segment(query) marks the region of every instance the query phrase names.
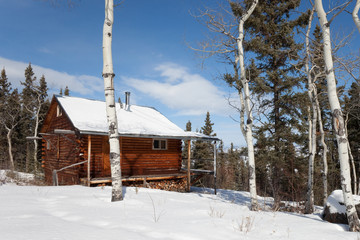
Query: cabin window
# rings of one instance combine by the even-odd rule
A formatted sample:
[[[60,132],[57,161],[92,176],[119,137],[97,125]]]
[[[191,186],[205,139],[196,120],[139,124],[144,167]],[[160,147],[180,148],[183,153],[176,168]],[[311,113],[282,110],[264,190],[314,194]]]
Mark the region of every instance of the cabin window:
[[[153,150],[166,150],[167,148],[167,142],[166,140],[154,139],[153,140]]]
[[[59,117],[62,116],[62,110],[60,106],[58,104],[57,109],[57,115],[55,116]]]
[[[50,142],[49,141],[45,141],[47,142],[47,150],[50,150],[51,148]]]

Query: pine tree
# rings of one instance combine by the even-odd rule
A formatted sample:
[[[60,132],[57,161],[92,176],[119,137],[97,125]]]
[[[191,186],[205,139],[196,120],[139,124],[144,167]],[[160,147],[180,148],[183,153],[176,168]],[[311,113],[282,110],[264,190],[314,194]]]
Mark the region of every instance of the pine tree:
[[[213,169],[212,163],[213,155],[213,147],[211,143],[211,142],[204,141],[200,140],[198,140],[193,143],[192,154],[193,154],[192,158],[194,159],[194,168],[196,169],[200,169],[209,170]],[[216,135],[213,131],[212,126],[215,124],[211,122],[211,121],[209,112],[207,112],[203,127],[201,128],[200,133],[202,133],[208,136],[216,136]],[[204,185],[210,187],[210,179],[205,177],[204,181]]]
[[[8,80],[5,69],[3,68],[1,72],[0,83],[0,119],[5,119],[6,109],[7,106],[6,103],[9,97],[11,90],[11,85],[8,81]],[[6,130],[3,122],[0,126],[0,168],[3,167],[4,169],[8,162],[9,157],[8,154],[8,150],[7,152],[8,147],[6,135]]]
[[[36,78],[32,67],[30,62],[28,66],[25,70],[24,77],[25,75],[25,81],[20,83],[24,86],[21,93],[22,109],[22,121],[19,127],[20,128],[18,132],[18,137],[23,145],[29,148],[24,148],[21,150],[23,158],[26,158],[24,169],[27,173],[29,170],[29,164],[32,157],[35,151],[33,146],[29,147],[31,143],[26,141],[26,137],[33,136],[34,132],[34,114],[37,96],[35,90],[34,86],[36,83]]]
[[[360,125],[360,86],[358,83],[354,82],[349,90],[349,96],[345,102],[345,110],[348,117],[347,125],[348,137],[349,143],[354,161],[356,165],[356,169],[359,169],[360,165],[360,137],[359,133]]]
[[[23,106],[22,116],[23,120],[21,124],[21,130],[19,130],[20,140],[21,138],[24,143],[27,136],[38,137],[38,133],[41,126],[41,123],[43,120],[47,111],[49,104],[47,100],[47,91],[48,89],[44,74],[40,79],[38,83],[30,63],[29,65],[25,70],[25,81],[20,83],[24,86],[21,94],[22,100],[22,108]],[[40,149],[38,140],[34,140],[26,143],[28,147],[24,157],[26,153],[25,172],[30,170],[30,163],[31,161],[32,170],[37,174],[40,157],[38,153]]]
[[[8,96],[3,104],[4,104],[2,114],[3,112],[3,116],[1,116],[0,121],[1,124],[4,128],[6,133],[7,147],[8,158],[9,162],[9,166],[12,171],[16,169],[17,159],[14,158],[14,153],[20,151],[19,147],[15,152],[13,142],[14,144],[14,135],[16,127],[18,126],[22,119],[21,110],[21,103],[19,94],[17,89],[14,89]]]
[[[206,162],[208,162],[206,160],[212,159],[213,153],[212,147],[211,143],[204,141],[200,140],[196,140],[194,144],[193,151],[193,157],[195,160],[195,168],[198,169],[203,169],[207,166]],[[209,112],[207,112],[203,127],[201,128],[200,133],[202,133],[208,136],[216,136],[216,135],[213,131],[212,126],[215,124],[211,122],[211,121]]]
[[[182,151],[182,157],[183,159],[187,159],[188,157],[188,142],[186,141],[184,141],[184,147]],[[192,125],[190,121],[190,119],[186,124],[185,132],[186,131],[192,131]]]
[[[298,160],[294,145],[300,143],[301,139],[299,133],[301,126],[297,119],[300,114],[296,108],[292,97],[296,88],[300,88],[301,76],[294,65],[299,58],[298,53],[303,46],[295,41],[295,30],[305,26],[308,18],[308,14],[302,14],[295,18],[296,10],[300,4],[300,0],[291,1],[281,0],[273,1],[260,1],[258,5],[251,16],[245,24],[245,28],[250,35],[249,35],[245,44],[245,50],[253,52],[257,60],[251,67],[256,67],[249,70],[251,74],[262,72],[250,78],[256,80],[251,83],[253,91],[261,98],[260,107],[263,108],[268,120],[263,125],[259,127],[255,136],[265,135],[265,138],[257,138],[257,150],[260,145],[269,147],[266,158],[256,160],[268,162],[269,171],[271,182],[272,195],[277,203],[283,198],[288,198],[288,195],[291,191],[291,180],[288,176],[292,174],[293,170],[288,167],[294,161]],[[266,164],[259,164],[265,167]]]

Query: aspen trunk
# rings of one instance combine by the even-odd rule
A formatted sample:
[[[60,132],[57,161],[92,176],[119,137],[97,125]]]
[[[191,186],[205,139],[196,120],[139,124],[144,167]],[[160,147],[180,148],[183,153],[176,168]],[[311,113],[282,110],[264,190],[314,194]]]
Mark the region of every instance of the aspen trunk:
[[[305,207],[305,213],[309,214],[314,212],[314,192],[313,188],[314,182],[314,162],[316,151],[316,137],[317,115],[316,106],[314,98],[314,81],[311,75],[311,72],[309,67],[310,57],[309,37],[310,33],[313,16],[314,11],[313,9],[309,18],[309,22],[305,40],[306,44],[306,58],[305,67],[307,75],[308,81],[308,95],[311,106],[308,107],[309,117],[308,121],[309,123],[309,155],[308,176],[307,191],[307,195]]]
[[[358,16],[358,14],[360,7],[360,0],[357,0],[356,3],[355,7],[352,13],[352,16],[355,24],[360,34],[360,20]]]
[[[123,199],[122,192],[122,180],[121,176],[120,155],[120,147],[118,129],[118,124],[116,112],[116,108],[114,92],[114,85],[113,80],[115,75],[113,71],[112,52],[112,38],[113,12],[113,0],[105,0],[105,19],[103,29],[103,68],[104,88],[106,104],[106,110],[109,127],[110,162],[111,166],[112,190],[112,201],[119,201]]]
[[[322,118],[320,106],[317,96],[317,90],[315,85],[314,88],[314,94],[317,111],[319,126],[320,136],[321,134],[320,142],[323,149],[322,156],[323,170],[322,174],[323,188],[323,205],[325,206],[328,195],[328,184],[327,180],[328,170],[327,157],[328,149],[327,145],[325,141],[325,134],[322,122]]]
[[[350,144],[348,140],[347,144],[349,155],[352,170],[353,184],[353,190],[354,190],[353,194],[355,195],[359,194],[357,192],[357,185],[358,185],[357,181],[357,177],[355,164],[354,159],[352,154]],[[346,115],[345,124],[345,128],[346,136],[348,136],[348,131],[347,127],[348,121],[348,112]]]
[[[355,207],[352,194],[348,148],[347,139],[343,115],[337,94],[335,77],[333,65],[331,46],[330,27],[322,4],[322,0],[315,0],[315,7],[322,30],[324,58],[326,68],[327,88],[330,105],[333,119],[333,126],[337,141],[339,158],[340,162],[341,180],[342,189],[350,231],[360,231],[360,222]]]
[[[39,122],[39,116],[41,108],[41,105],[40,96],[38,96],[38,108],[36,113],[35,120],[34,137],[36,138],[38,134]],[[37,173],[38,169],[37,170],[38,158],[38,152],[37,154],[38,146],[38,142],[35,138],[34,143],[34,153],[33,157],[34,163],[34,170],[35,174]]]
[[[250,16],[254,10],[259,0],[254,0],[251,6],[247,12],[240,19],[238,28],[239,34],[237,41],[237,45],[238,55],[240,70],[240,78],[242,86],[242,90],[239,94],[245,96],[241,100],[246,112],[247,118],[245,129],[245,134],[243,130],[245,128],[242,127],[243,134],[246,140],[248,150],[249,172],[249,186],[251,201],[251,210],[257,210],[258,208],[256,185],[255,159],[254,154],[254,149],[252,131],[253,119],[250,98],[249,82],[246,78],[245,70],[244,55],[243,47],[244,31],[244,24]],[[241,123],[244,123],[244,119],[242,119]]]
[[[11,171],[14,171],[15,169],[13,156],[12,151],[12,141],[11,137],[12,133],[12,129],[11,129],[7,127],[6,126],[7,134],[8,150],[10,163],[10,167]]]

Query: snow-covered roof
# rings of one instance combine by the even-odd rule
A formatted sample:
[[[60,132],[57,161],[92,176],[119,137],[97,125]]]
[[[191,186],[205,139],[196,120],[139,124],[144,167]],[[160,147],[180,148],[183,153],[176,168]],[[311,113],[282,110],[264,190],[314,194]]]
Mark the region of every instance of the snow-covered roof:
[[[116,103],[116,109],[118,121],[119,135],[124,136],[153,137],[189,139],[219,140],[219,139],[195,132],[189,132],[185,131],[176,125],[154,108],[134,105],[130,105],[127,109],[121,108],[119,103]],[[108,127],[106,113],[106,106],[104,101],[86,99],[84,98],[55,95],[55,97],[59,104],[63,109],[75,127],[83,134],[108,134]]]

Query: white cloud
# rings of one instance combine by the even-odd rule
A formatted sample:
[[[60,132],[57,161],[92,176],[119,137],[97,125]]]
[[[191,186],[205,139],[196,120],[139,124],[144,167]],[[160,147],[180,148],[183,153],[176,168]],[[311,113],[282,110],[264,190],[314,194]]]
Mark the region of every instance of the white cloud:
[[[102,79],[97,77],[86,75],[71,75],[65,72],[61,72],[48,68],[46,68],[33,64],[32,65],[33,70],[38,79],[43,75],[45,76],[49,88],[54,90],[54,91],[58,92],[60,88],[64,89],[67,85],[72,93],[77,93],[83,95],[89,95],[94,93],[103,91],[103,83]],[[0,57],[0,69],[5,68],[7,76],[9,80],[14,88],[21,88],[20,81],[25,81],[24,72],[27,67],[29,63],[15,61]]]
[[[208,111],[213,114],[228,114],[229,108],[225,98],[226,94],[205,78],[197,74],[191,74],[187,69],[182,66],[177,65],[173,63],[167,63],[156,66],[155,70],[159,72],[159,76],[162,77],[162,81],[139,79],[128,77],[122,77],[123,81],[129,86],[159,101],[170,108],[176,110],[181,115],[200,115],[205,113]]]

